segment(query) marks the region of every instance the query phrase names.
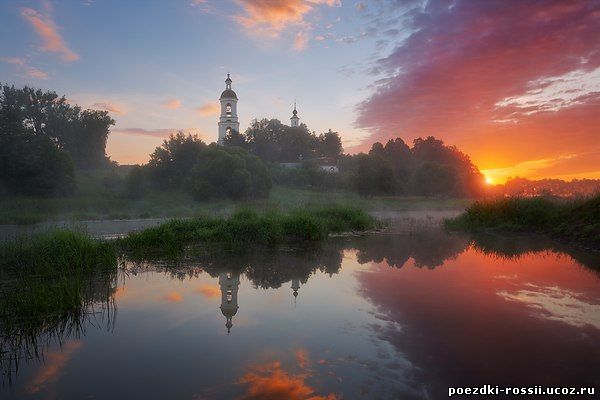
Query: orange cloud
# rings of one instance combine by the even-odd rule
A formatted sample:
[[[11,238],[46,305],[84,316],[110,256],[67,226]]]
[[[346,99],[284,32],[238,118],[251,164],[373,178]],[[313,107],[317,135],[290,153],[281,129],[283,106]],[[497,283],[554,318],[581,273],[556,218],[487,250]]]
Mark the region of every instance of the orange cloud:
[[[322,4],[329,6],[338,6],[341,4],[340,0],[282,0],[278,1],[266,0],[237,0],[237,3],[243,8],[244,13],[240,15],[236,15],[234,19],[246,28],[251,28],[253,32],[261,34],[266,34],[270,36],[276,36],[286,27],[292,25],[301,25],[305,23],[304,18],[306,14],[313,10],[314,6]]]
[[[98,102],[100,103],[95,103],[90,106],[91,108],[112,112],[119,115],[125,114],[122,108],[116,104],[104,102]]]
[[[22,8],[21,14],[33,27],[42,40],[42,46],[40,47],[40,51],[60,53],[63,61],[69,62],[76,61],[80,59],[79,55],[74,52],[68,47],[50,16],[44,15],[33,9],[29,8]]]
[[[180,302],[183,300],[183,296],[180,293],[176,292],[170,292],[163,298],[169,302],[173,302],[175,303]]]
[[[201,285],[196,291],[201,294],[205,297],[208,298],[212,298],[219,297],[221,293],[219,287],[205,284],[206,285]]]
[[[29,394],[34,394],[46,389],[56,381],[61,374],[62,370],[67,366],[73,355],[84,344],[80,341],[72,340],[66,342],[62,347],[56,350],[50,351],[45,355],[45,363],[42,368],[38,371],[30,382],[26,386],[25,391]]]
[[[246,399],[277,399],[300,400],[334,400],[338,398],[335,394],[330,394],[325,396],[315,394],[315,389],[307,385],[305,381],[306,375],[303,374],[294,376],[283,370],[279,362],[276,362],[263,365],[255,366],[238,381],[241,384],[248,385],[247,393],[241,398]]]
[[[219,110],[219,105],[216,103],[205,103],[205,104],[197,108],[197,111],[203,116],[208,116],[218,114]]]
[[[168,101],[163,104],[166,108],[171,109],[176,109],[180,108],[181,104],[181,101],[177,99],[173,99]]]

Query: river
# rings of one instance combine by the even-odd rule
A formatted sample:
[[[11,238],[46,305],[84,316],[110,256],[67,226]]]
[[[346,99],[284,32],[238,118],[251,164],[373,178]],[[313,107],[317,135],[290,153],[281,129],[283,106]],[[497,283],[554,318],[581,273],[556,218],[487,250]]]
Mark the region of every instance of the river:
[[[363,236],[334,238],[310,247],[285,246],[274,249],[259,248],[207,255],[191,251],[180,259],[133,260],[123,259],[119,273],[89,285],[93,293],[82,314],[24,332],[3,326],[3,383],[0,393],[1,399],[132,399],[437,399],[446,397],[449,387],[492,385],[522,387],[538,385],[600,387],[600,259],[597,254],[588,253],[535,236],[493,236],[475,237],[446,233],[434,226],[407,231],[399,230]]]

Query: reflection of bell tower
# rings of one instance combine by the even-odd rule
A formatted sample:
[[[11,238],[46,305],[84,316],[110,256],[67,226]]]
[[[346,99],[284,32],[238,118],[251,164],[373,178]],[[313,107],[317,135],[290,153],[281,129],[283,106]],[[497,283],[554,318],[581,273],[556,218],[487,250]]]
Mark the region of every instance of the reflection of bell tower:
[[[232,326],[232,317],[237,314],[238,306],[237,298],[240,281],[239,272],[224,272],[219,275],[219,283],[222,296],[222,300],[220,308],[223,314],[226,318],[226,324],[228,335]]]
[[[291,282],[292,282],[291,287],[293,289],[294,303],[296,303],[296,301],[298,294],[298,290],[300,287],[300,281],[298,278],[294,278]]]

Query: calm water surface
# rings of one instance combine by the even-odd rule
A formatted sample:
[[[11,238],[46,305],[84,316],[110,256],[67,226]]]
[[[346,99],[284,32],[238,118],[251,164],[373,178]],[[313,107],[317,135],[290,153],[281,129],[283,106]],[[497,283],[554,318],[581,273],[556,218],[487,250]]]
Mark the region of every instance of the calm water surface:
[[[4,353],[1,398],[110,399],[232,399],[236,398],[269,399],[444,399],[448,386],[475,385],[570,385],[600,388],[600,263],[599,257],[532,237],[474,239],[442,233],[436,229],[415,233],[333,239],[317,247],[251,251],[243,255],[224,253],[209,258],[190,256],[178,261],[126,262],[119,276],[93,285],[95,302],[84,319],[49,328],[47,332],[20,341],[4,333],[4,350],[22,351],[16,361]]]

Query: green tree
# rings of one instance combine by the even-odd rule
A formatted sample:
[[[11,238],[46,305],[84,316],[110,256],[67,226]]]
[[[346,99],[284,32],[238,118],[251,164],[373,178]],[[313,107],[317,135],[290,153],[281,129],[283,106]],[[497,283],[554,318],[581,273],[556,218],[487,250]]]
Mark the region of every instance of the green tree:
[[[248,147],[248,143],[246,139],[246,136],[237,131],[232,129],[227,134],[224,139],[224,145],[241,147],[247,149]]]
[[[338,132],[333,132],[330,128],[327,132],[319,135],[318,142],[318,151],[320,155],[327,157],[336,158],[340,156],[343,152],[343,148],[341,138]]]
[[[436,195],[449,196],[456,193],[458,178],[456,172],[452,166],[446,166],[433,162],[425,162],[417,169],[413,177],[413,183],[416,193],[427,197]]]
[[[202,150],[197,162],[191,171],[186,185],[191,194],[199,201],[224,198],[241,199],[267,197],[271,187],[271,181],[265,165],[261,160],[238,147],[223,147],[212,144]]]
[[[476,166],[471,161],[469,157],[454,146],[447,146],[442,141],[430,136],[425,139],[419,138],[414,140],[412,151],[416,165],[421,165],[425,163],[435,163],[454,171],[455,178],[455,182],[454,194],[459,195],[477,196],[483,192],[485,184],[484,177]]]
[[[353,157],[353,170],[351,174],[351,182],[353,187],[361,196],[370,197],[374,195],[389,194],[393,194],[394,188],[394,175],[392,167],[388,161],[380,157],[376,157],[361,153]]]
[[[160,189],[169,189],[180,188],[192,169],[196,164],[201,153],[207,146],[203,141],[196,136],[186,135],[181,131],[175,134],[171,134],[169,139],[165,140],[161,146],[156,148],[154,152],[150,155],[150,160],[147,167],[153,184]]]
[[[12,194],[19,194],[39,196],[54,196],[71,194],[75,188],[75,178],[74,167],[71,159],[67,153],[57,148],[48,137],[37,136],[29,132],[14,135],[0,134],[0,185],[0,192]]]
[[[57,147],[66,151],[72,158],[76,166],[83,168],[95,168],[106,165],[107,159],[105,152],[106,144],[110,126],[115,123],[106,111],[88,110],[83,110],[78,106],[71,106],[64,96],[60,97],[53,91],[44,91],[26,86],[20,89],[2,84],[0,96],[0,130],[5,133],[16,134],[26,131],[38,136],[48,137]]]

